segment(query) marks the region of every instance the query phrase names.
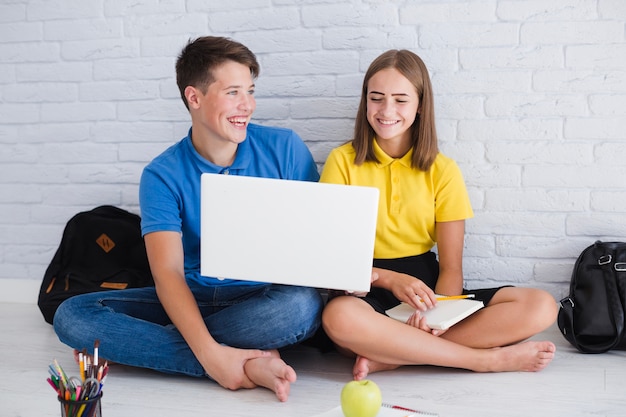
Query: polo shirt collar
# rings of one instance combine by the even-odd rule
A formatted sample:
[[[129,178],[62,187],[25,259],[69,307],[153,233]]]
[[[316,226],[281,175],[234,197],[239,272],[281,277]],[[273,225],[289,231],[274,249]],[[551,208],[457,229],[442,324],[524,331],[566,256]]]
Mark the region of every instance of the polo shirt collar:
[[[403,156],[399,158],[394,158],[385,153],[379,145],[375,137],[373,140],[373,148],[374,154],[378,160],[377,166],[382,168],[387,166],[396,161],[410,169],[412,165],[413,147]]]
[[[230,168],[232,170],[243,170],[247,168],[250,164],[252,157],[252,152],[248,133],[245,140],[239,144],[237,150],[234,161]]]
[[[193,154],[195,158],[204,168],[202,169],[204,172],[221,173],[234,170],[244,170],[249,166],[252,159],[252,152],[250,142],[248,137],[249,133],[244,141],[238,145],[237,152],[235,156],[235,159],[231,165],[227,167],[223,167],[212,163],[201,156],[194,147],[191,138],[192,130],[190,127],[187,137],[185,138],[189,151]]]

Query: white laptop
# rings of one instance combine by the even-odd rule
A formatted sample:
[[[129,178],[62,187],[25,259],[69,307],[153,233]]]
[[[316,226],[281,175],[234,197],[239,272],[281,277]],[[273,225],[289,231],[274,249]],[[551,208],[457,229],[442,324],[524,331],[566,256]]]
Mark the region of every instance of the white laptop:
[[[370,286],[379,192],[377,188],[215,174],[203,174],[201,178],[201,274],[204,276],[352,291],[369,291]]]

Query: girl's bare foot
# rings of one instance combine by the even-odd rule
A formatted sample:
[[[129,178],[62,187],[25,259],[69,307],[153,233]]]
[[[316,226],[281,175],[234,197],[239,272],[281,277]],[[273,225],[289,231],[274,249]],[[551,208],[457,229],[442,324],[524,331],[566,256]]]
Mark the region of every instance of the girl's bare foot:
[[[380,362],[376,362],[362,356],[357,356],[355,364],[353,368],[353,374],[354,380],[362,380],[367,377],[368,374],[380,371],[395,369],[399,367],[399,365],[395,365],[385,364]]]
[[[536,372],[545,368],[551,361],[554,357],[556,349],[555,345],[549,341],[526,341],[518,344],[502,347],[481,350],[484,356],[484,360],[479,362],[478,366],[468,366],[468,369],[478,372],[512,372],[517,371]],[[399,368],[400,365],[392,365],[374,361],[359,355],[353,368],[353,375],[355,380],[362,380],[370,373]]]
[[[278,356],[263,357],[252,359],[247,361],[244,367],[246,374],[251,381],[260,386],[262,386],[273,391],[281,402],[287,401],[290,391],[290,384],[296,382],[296,373],[294,369],[288,365]]]
[[[521,343],[499,348],[489,349],[487,362],[475,371],[482,372],[524,371],[531,372],[536,372],[545,368],[551,361],[554,357],[556,349],[555,345],[549,341],[528,341]]]

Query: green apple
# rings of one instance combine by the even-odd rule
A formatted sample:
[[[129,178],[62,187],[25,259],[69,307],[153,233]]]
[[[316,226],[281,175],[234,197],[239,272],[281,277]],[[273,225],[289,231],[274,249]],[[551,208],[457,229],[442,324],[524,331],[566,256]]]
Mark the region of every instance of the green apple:
[[[377,384],[370,380],[362,380],[360,381],[352,381],[345,384],[341,392],[341,407],[345,417],[376,417],[382,405],[382,394]]]

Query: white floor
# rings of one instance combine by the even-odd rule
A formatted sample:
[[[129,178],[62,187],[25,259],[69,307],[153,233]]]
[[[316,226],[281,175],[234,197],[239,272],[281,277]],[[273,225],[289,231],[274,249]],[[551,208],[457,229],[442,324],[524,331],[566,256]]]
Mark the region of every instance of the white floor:
[[[558,351],[556,358],[548,368],[538,373],[478,374],[460,370],[429,367],[405,367],[398,370],[373,374],[369,377],[381,387],[384,402],[435,412],[442,416],[470,417],[475,416],[568,416],[626,416],[626,352],[614,352],[598,355],[580,355],[566,342],[555,327],[539,336],[556,342]],[[231,392],[207,380],[171,376],[120,366],[112,366],[106,382],[102,404],[102,417],[270,416],[311,417],[339,406],[339,394],[343,385],[350,380],[352,361],[332,353],[323,355],[314,349],[301,347],[282,354],[298,373],[298,380],[292,387],[290,400],[280,404],[268,390],[259,389]],[[77,369],[70,350],[58,341],[51,327],[43,319],[35,305],[22,303],[0,303],[0,417],[37,417],[60,416],[60,408],[54,392],[46,382],[48,365],[56,358],[69,374],[76,374]]]

